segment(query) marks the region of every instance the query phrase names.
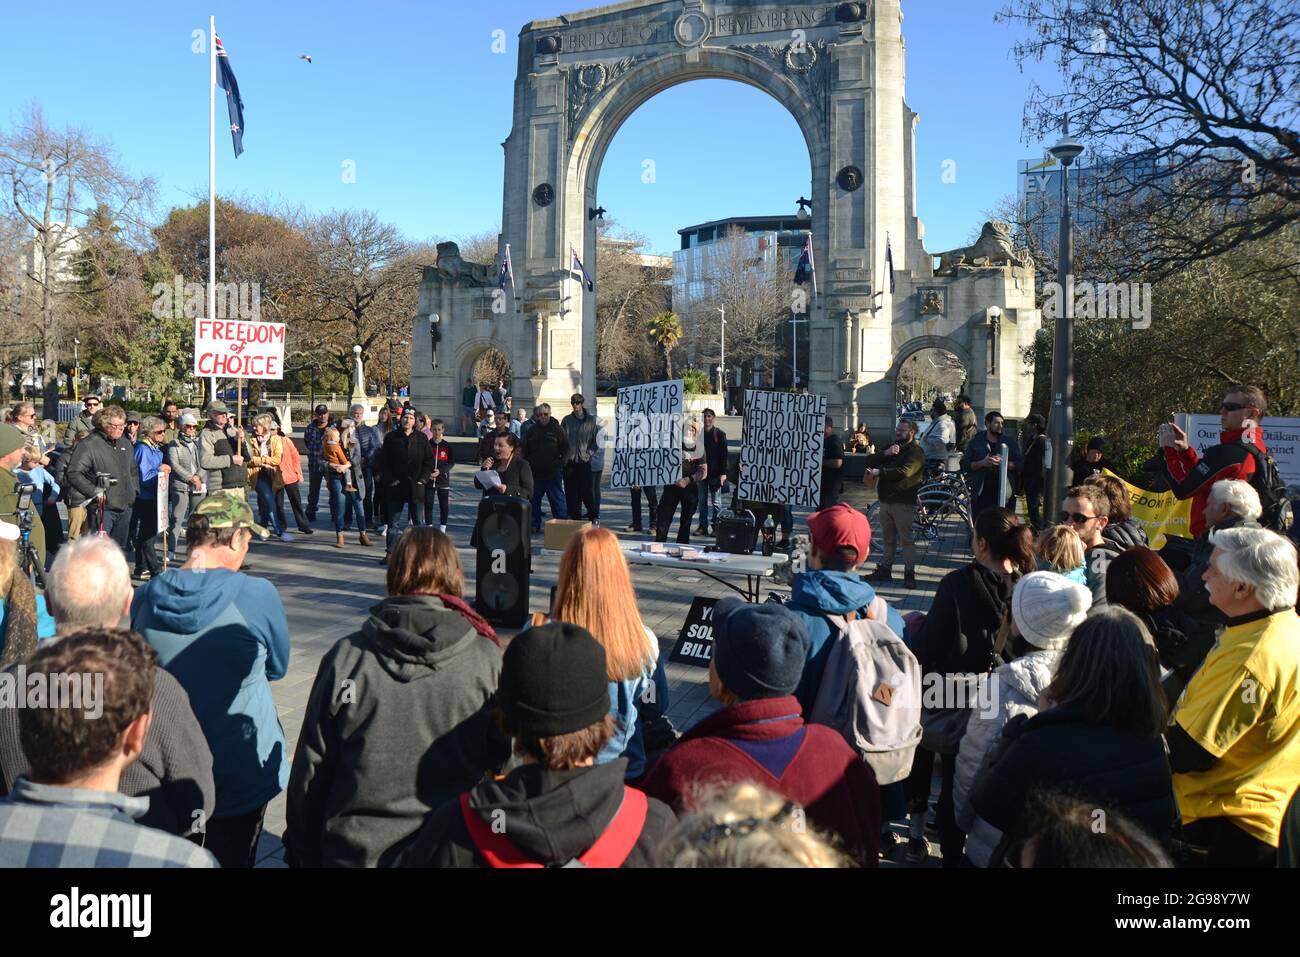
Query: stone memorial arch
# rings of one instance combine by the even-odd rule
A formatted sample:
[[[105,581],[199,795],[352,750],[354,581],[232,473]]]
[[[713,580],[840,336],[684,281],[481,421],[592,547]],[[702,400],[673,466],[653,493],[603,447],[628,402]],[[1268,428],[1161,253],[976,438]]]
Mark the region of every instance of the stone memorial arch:
[[[810,390],[827,395],[831,412],[844,421],[868,420],[874,428],[893,428],[895,374],[911,340],[922,336],[971,361],[970,387],[977,407],[998,405],[1010,417],[1028,412],[1030,386],[1018,353],[1039,328],[1030,266],[994,242],[944,256],[945,274],[936,276],[915,211],[915,115],[904,99],[905,51],[900,0],[834,3],[798,0],[766,4],[737,0],[630,0],[529,24],[520,31],[513,127],[506,142],[502,232],[496,264],[466,264],[453,243],[440,245],[437,266],[426,268],[412,340],[412,391],[418,406],[454,416],[468,371],[484,348],[500,348],[511,360],[514,393],[528,409],[544,400],[564,411],[572,391],[594,394],[596,297],[571,265],[574,251],[599,284],[594,216],[601,163],[619,127],[642,103],[671,86],[699,78],[728,78],[762,89],[789,110],[802,132],[810,157],[813,238],[820,294],[809,302]],[[506,243],[511,251],[515,287],[500,295],[496,283]],[[708,116],[683,116],[677,147],[687,145]],[[773,200],[766,196],[735,215],[767,212]],[[738,168],[735,174],[761,185],[762,170]],[[886,270],[886,240],[892,249],[893,284]]]

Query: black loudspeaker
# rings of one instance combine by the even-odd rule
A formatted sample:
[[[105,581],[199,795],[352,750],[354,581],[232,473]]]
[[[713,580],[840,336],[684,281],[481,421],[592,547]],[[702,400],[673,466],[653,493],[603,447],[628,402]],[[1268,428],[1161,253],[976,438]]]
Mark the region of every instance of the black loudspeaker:
[[[477,545],[475,608],[491,624],[512,628],[522,627],[529,617],[531,548],[530,527],[530,504],[527,499],[510,496],[487,496],[480,501],[475,533]]]
[[[717,551],[742,555],[751,554],[755,537],[756,527],[755,517],[752,512],[745,511],[726,517],[719,517],[716,522],[716,538],[715,547]]]

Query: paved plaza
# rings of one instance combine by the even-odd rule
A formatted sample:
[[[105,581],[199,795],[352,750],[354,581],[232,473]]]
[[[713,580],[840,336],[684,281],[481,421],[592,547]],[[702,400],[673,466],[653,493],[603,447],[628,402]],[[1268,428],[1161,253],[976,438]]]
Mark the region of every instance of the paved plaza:
[[[319,661],[335,642],[359,628],[369,608],[384,596],[384,567],[379,564],[382,538],[372,548],[359,547],[355,530],[347,534],[347,549],[335,549],[333,532],[323,498],[314,536],[299,535],[293,544],[270,542],[254,545],[249,556],[250,574],[269,579],[278,589],[288,615],[292,644],[288,674],[271,686],[292,756]],[[671,653],[694,596],[725,597],[736,593],[704,576],[685,570],[632,566],[632,574],[644,620],[658,637],[663,656]],[[906,591],[899,580],[879,591],[902,612],[927,609],[940,578],[964,562],[964,537],[952,533],[934,542],[918,542],[918,590]],[[687,729],[717,707],[708,694],[707,669],[669,663],[667,669],[671,692],[669,716],[679,729]],[[473,600],[475,554],[468,544],[479,495],[471,488],[472,468],[460,467],[454,473],[448,532],[457,544],[465,574],[467,599]],[[258,866],[284,866],[280,838],[285,826],[285,798],[282,793],[269,805]],[[546,611],[558,570],[560,553],[550,550],[534,557],[530,609]],[[602,490],[601,524],[631,541],[650,539],[620,532],[631,520],[629,492]],[[851,485],[845,498],[864,509],[875,494]],[[806,533],[805,514],[795,513],[795,534]],[[772,590],[789,594],[788,586],[763,586],[764,597]]]

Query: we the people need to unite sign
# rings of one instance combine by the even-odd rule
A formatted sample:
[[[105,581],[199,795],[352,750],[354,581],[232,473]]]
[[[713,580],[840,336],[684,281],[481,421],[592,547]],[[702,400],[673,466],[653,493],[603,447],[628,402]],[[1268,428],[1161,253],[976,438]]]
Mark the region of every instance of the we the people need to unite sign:
[[[201,377],[214,377],[279,380],[283,378],[285,339],[285,325],[281,323],[221,320],[195,319],[195,351],[194,374]]]
[[[739,498],[746,501],[814,508],[819,508],[821,475],[827,398],[822,395],[746,389],[741,457]]]

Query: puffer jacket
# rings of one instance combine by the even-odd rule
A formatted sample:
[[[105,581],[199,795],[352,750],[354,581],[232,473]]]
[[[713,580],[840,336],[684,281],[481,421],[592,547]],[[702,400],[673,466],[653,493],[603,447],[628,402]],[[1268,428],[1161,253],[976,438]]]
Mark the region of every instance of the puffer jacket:
[[[1040,695],[1051,682],[1064,650],[1063,646],[1058,649],[1035,650],[1000,667],[992,674],[989,700],[995,707],[987,712],[979,708],[973,710],[957,756],[953,787],[954,811],[959,828],[967,832],[966,854],[978,867],[986,867],[1002,836],[1000,831],[975,814],[970,802],[970,796],[986,760],[996,746],[1007,723],[1018,715],[1032,716],[1038,713]]]
[[[280,466],[280,473],[283,484],[290,485],[301,482],[303,478],[301,457],[293,441],[290,437],[282,435],[282,454]]]
[[[1144,527],[1131,517],[1122,522],[1108,525],[1102,532],[1104,538],[1112,542],[1124,550],[1139,546],[1149,546],[1149,539]]]

